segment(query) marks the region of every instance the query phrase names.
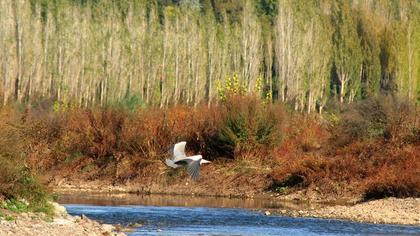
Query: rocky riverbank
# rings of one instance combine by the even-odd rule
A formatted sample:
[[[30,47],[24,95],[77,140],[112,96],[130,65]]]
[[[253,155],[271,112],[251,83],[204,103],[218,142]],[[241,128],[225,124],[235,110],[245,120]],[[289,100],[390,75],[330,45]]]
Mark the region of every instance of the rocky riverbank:
[[[33,213],[29,212],[23,213],[17,213],[2,211],[3,217],[0,217],[0,235],[4,236],[8,235],[19,236],[36,236],[40,235],[47,236],[65,235],[80,236],[122,236],[126,234],[120,232],[116,232],[115,227],[111,225],[101,224],[84,216],[72,216],[68,215],[64,207],[54,203],[55,210],[55,214],[52,218],[41,213]]]
[[[343,205],[325,206],[316,208],[297,210],[279,210],[273,211],[273,214],[278,214],[296,217],[304,217],[327,218],[348,220],[360,222],[373,223],[415,225],[420,225],[420,198],[408,198],[402,199],[392,198],[383,199],[360,203],[353,205]]]

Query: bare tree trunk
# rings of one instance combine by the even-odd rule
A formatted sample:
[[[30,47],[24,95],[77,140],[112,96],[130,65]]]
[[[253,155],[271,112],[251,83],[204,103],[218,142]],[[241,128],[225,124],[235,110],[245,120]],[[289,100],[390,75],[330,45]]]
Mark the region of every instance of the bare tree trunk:
[[[176,105],[178,104],[179,94],[179,55],[180,51],[179,46],[179,24],[178,19],[176,19],[176,32],[177,34],[175,38],[176,43],[175,44],[175,83],[174,100],[174,104]]]
[[[21,29],[18,8],[17,3],[18,5],[17,0],[12,0],[12,5],[13,15],[15,26],[15,30],[16,50],[16,58],[17,68],[15,80],[14,85],[14,98],[16,101],[19,99],[20,91],[20,85],[22,74],[22,44]]]
[[[211,105],[212,99],[213,94],[212,93],[213,86],[212,82],[213,78],[213,59],[215,55],[213,49],[214,51],[213,45],[209,45],[208,54],[208,75],[208,107],[212,106]],[[210,42],[210,44],[213,44],[213,42]]]
[[[410,22],[407,28],[407,44],[408,50],[407,48],[408,70],[408,99],[410,100],[414,100],[415,96],[414,95],[414,91],[416,91],[416,87],[417,87],[416,83],[416,79],[414,79],[413,72],[413,66],[415,66],[413,62],[414,54],[412,39],[412,27]]]
[[[167,48],[168,32],[168,31],[166,28],[168,26],[165,26],[165,36],[164,34],[163,45],[163,53],[161,73],[160,80],[160,94],[161,92],[160,101],[160,108],[163,108],[165,100],[165,87],[164,83],[166,82],[166,72],[165,74]]]
[[[345,89],[345,85],[344,81],[346,80],[340,79],[340,95],[339,93],[340,99],[340,103],[344,103],[344,97]]]
[[[7,47],[5,41],[6,30],[3,24],[0,24],[0,45],[1,55],[0,53],[1,70],[2,74],[1,74],[3,94],[3,100],[2,105],[6,105],[8,101],[8,79],[7,81],[8,69],[7,60],[3,59],[7,57]],[[2,12],[2,9],[6,9],[4,1],[0,1],[0,22],[4,21],[3,16],[4,18],[5,13]]]
[[[3,60],[1,67],[2,66],[3,75],[2,73],[3,81],[3,105],[6,105],[8,101],[9,94],[8,87],[8,82],[7,78],[8,72],[8,67],[6,61],[7,60]],[[3,55],[6,55],[6,48],[3,48]]]
[[[340,68],[338,69],[339,73],[339,79],[338,77],[340,84],[340,88],[339,99],[341,104],[345,103],[344,102],[345,95],[346,91],[346,85],[349,79],[349,76],[343,72],[343,68]]]

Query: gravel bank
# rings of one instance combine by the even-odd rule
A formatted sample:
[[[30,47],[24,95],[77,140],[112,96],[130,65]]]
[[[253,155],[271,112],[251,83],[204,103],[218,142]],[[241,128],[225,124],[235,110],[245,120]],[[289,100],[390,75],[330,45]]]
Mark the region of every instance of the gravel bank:
[[[416,225],[420,225],[420,198],[408,198],[404,199],[388,198],[389,199],[384,199],[365,202],[349,206],[325,206],[320,208],[300,210],[279,210],[274,213],[298,217],[306,217],[329,218],[349,220],[361,222],[378,223],[393,224]]]
[[[14,218],[14,219],[9,218],[8,220],[1,218],[0,221],[0,235],[3,236],[9,235],[18,236],[37,236],[41,235],[46,236],[58,236],[56,235],[65,236],[69,235],[76,236],[121,236],[125,235],[124,233],[116,232],[115,227],[111,225],[101,224],[86,217],[71,216],[66,213],[64,207],[55,204],[56,208],[56,216],[51,219],[47,218],[45,215],[37,213],[20,213],[18,214],[9,212],[8,215]]]

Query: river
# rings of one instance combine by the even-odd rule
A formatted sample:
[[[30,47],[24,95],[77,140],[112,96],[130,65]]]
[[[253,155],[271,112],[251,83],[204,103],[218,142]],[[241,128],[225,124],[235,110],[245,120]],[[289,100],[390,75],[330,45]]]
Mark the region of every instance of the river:
[[[242,235],[246,236],[263,235],[420,235],[420,227],[408,226],[358,223],[348,221],[310,218],[296,218],[281,216],[265,215],[255,209],[279,208],[296,209],[312,206],[305,204],[295,204],[288,202],[279,202],[257,199],[239,199],[158,195],[131,195],[127,194],[115,195],[62,195],[58,201],[65,206],[70,215],[83,215],[101,222],[111,224],[120,224],[126,226],[131,224],[133,231],[127,235],[215,235],[219,236],[230,235]]]

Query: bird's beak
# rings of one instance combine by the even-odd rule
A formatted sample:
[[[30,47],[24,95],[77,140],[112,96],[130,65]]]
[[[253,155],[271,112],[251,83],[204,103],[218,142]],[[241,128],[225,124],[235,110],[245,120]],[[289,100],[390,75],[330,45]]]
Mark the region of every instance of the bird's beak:
[[[202,159],[201,163],[211,163],[211,161],[206,160]]]

